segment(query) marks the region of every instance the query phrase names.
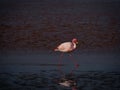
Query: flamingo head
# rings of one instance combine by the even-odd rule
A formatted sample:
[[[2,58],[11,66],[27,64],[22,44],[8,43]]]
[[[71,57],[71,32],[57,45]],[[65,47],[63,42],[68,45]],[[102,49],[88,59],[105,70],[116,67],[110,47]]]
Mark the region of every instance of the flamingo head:
[[[75,38],[73,38],[72,41],[72,43],[78,44],[78,40]]]

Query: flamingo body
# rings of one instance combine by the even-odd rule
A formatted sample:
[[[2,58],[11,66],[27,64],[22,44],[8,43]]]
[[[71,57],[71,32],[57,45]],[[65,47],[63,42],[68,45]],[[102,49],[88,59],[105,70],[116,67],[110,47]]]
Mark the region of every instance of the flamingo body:
[[[68,52],[72,51],[76,48],[76,44],[75,44],[71,42],[65,42],[61,44],[54,50],[57,51],[64,52]]]
[[[72,42],[65,42],[60,44],[54,51],[67,52],[74,51],[72,50],[76,49],[77,39],[73,39]]]

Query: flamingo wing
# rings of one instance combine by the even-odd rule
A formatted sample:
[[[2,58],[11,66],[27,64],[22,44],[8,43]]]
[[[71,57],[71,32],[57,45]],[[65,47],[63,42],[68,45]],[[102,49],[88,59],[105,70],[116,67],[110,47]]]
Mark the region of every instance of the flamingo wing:
[[[71,50],[72,48],[72,43],[70,42],[66,42],[61,44],[58,46],[58,48],[61,52],[62,51],[66,52]]]

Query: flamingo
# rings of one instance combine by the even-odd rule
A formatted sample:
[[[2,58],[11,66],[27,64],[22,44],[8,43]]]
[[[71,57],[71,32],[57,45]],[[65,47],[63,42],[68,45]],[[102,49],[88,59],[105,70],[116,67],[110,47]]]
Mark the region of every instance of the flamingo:
[[[58,47],[53,50],[55,51],[66,52],[70,52],[74,50],[75,48],[76,50],[76,44],[78,44],[78,41],[75,37],[74,39],[73,37],[72,42],[67,42],[61,43]]]
[[[61,55],[62,58],[63,53],[66,53],[71,52],[75,50],[77,46],[76,44],[78,44],[78,40],[75,38],[73,38],[71,42],[64,42],[57,46],[58,47],[53,50],[56,51],[63,52]],[[77,90],[76,87],[76,83],[74,81],[70,80],[66,80],[64,81],[59,83],[59,84],[64,86],[67,87],[71,87],[72,85],[72,90]],[[76,68],[80,65],[78,63],[77,65],[75,61],[76,66],[75,64]],[[71,55],[70,54],[70,56],[71,56]],[[72,75],[72,72],[71,73]],[[63,74],[63,73],[62,72],[62,74]]]
[[[65,53],[71,52],[76,49],[77,45],[75,44],[78,44],[78,40],[75,38],[73,38],[71,42],[64,42],[59,45],[58,46],[58,47],[53,50],[56,51],[57,51]],[[74,66],[78,67],[80,65],[75,62],[77,64]],[[62,53],[61,56],[62,58]],[[71,55],[70,54],[70,56],[71,56]]]

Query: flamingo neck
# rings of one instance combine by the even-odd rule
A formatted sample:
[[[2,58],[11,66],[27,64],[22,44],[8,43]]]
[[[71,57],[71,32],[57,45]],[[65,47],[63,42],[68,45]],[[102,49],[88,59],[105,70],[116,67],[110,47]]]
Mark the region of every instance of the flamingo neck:
[[[73,47],[75,50],[76,46],[76,43],[73,42]]]

